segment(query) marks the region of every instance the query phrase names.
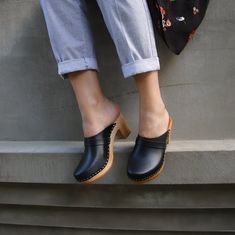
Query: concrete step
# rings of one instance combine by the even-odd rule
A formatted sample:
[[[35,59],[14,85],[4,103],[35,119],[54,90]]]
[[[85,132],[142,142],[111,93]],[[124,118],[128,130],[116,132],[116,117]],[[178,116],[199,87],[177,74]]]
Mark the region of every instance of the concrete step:
[[[69,142],[59,141],[29,141],[25,142],[19,141],[0,141],[0,182],[17,183],[38,183],[61,184],[79,184],[73,177],[73,172],[80,160],[83,154],[84,148],[82,141]],[[166,185],[195,184],[235,184],[235,140],[210,140],[196,141],[173,141],[167,146],[166,155],[166,163],[162,174],[154,180],[147,183],[148,184]],[[114,148],[115,155],[113,165],[109,172],[93,184],[125,184],[134,184],[126,175],[126,169],[128,157],[134,147],[134,142],[116,141]]]
[[[128,156],[134,146],[134,142],[119,141],[115,143],[114,150],[115,157],[113,167],[102,179],[91,185],[81,185],[73,178],[72,173],[82,156],[84,148],[83,142],[41,141],[19,142],[0,142],[0,234],[8,235],[23,234],[27,235],[43,233],[48,234],[54,232],[59,235],[89,234],[93,235],[114,234],[127,235],[135,234],[139,235],[162,234],[186,234],[190,235],[197,234],[235,234],[235,228],[235,174],[235,140],[206,141],[172,141],[166,150],[166,165],[161,175],[153,181],[142,185],[133,184],[127,177],[125,172]]]
[[[235,231],[235,226],[234,222],[235,214],[235,209],[171,209],[166,210],[156,209],[130,209],[120,208],[116,209],[108,208],[82,208],[60,207],[31,206],[7,205],[0,205],[0,223],[5,224],[21,225],[44,226],[66,228],[100,229],[111,229],[116,230],[121,229],[125,230],[166,231],[202,231],[206,232],[215,231]]]
[[[108,234],[112,233],[117,234],[153,234],[154,232],[158,234],[207,234],[228,233],[235,232],[234,222],[235,214],[235,190],[234,185],[160,185],[88,185],[90,186],[69,184],[64,185],[60,184],[0,183],[0,231],[5,231],[0,234],[10,234],[17,231],[15,234],[32,234],[36,234],[40,231],[47,233],[51,231],[55,231],[61,234],[71,235],[76,234]]]
[[[92,185],[92,187],[87,187],[83,185],[41,184],[5,183],[0,183],[0,205],[15,205],[28,206],[32,205],[41,206],[64,207],[73,208],[84,208],[125,209],[159,209],[164,210],[173,209],[235,209],[235,189],[234,185],[141,185],[141,189],[139,185]],[[213,200],[211,200],[211,196],[213,196]]]
[[[140,231],[135,230],[113,229],[96,229],[62,228],[54,227],[46,226],[48,227],[40,226],[15,225],[10,225],[0,224],[0,234],[9,235],[19,235],[17,234],[24,235],[43,235],[49,235],[53,234],[62,235],[111,235],[109,234],[118,235],[173,235],[215,235],[230,234],[234,234],[234,232],[225,230],[223,231],[212,231],[208,232],[202,231],[148,231],[144,230]]]

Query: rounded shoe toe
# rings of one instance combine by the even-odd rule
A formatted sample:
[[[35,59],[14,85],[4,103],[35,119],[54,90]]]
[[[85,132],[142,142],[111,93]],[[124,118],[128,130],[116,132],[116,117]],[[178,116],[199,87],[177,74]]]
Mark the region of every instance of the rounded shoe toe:
[[[166,139],[168,134],[167,132],[156,138],[151,138],[143,137],[139,135],[136,137],[135,144],[134,148],[128,160],[127,170],[127,174],[129,178],[136,180],[143,180],[155,174],[160,170],[163,165],[165,153],[166,145]]]
[[[128,161],[127,172],[128,176],[133,179],[141,179],[150,176],[160,169],[163,163],[164,157],[164,152],[166,152],[162,149],[151,148],[141,145],[136,145],[133,151],[131,156]]]

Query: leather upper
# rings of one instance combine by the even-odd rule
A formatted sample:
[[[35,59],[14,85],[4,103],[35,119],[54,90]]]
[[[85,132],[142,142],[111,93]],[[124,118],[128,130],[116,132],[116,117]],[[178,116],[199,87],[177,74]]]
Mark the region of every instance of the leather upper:
[[[85,148],[84,153],[75,171],[74,172],[74,176],[78,181],[82,181],[86,180],[99,173],[99,171],[103,169],[106,165],[108,161],[109,155],[109,145],[110,141],[111,133],[116,123],[113,123],[108,126],[102,131],[95,135],[90,137],[84,137],[84,146]]]
[[[168,131],[167,131],[158,137],[150,138],[144,137],[139,135],[137,136],[135,141],[135,145],[131,154],[131,155],[128,160],[127,173],[129,177],[136,179],[142,179],[152,175],[153,174],[160,169],[163,164],[166,146],[167,144]]]

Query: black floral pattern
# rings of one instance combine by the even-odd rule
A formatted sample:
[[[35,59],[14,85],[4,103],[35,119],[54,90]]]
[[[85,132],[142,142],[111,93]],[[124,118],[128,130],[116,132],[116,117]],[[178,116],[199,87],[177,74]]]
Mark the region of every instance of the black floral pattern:
[[[186,45],[193,37],[198,27],[202,21],[205,15],[208,6],[209,0],[147,0],[147,1],[155,29],[160,33],[169,49],[174,53],[178,55],[183,50]]]

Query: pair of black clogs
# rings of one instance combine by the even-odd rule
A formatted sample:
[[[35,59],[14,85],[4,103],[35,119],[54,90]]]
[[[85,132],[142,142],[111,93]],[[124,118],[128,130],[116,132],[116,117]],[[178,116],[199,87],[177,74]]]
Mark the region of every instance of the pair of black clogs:
[[[84,146],[85,148],[84,155],[74,172],[74,177],[80,182],[85,184],[95,181],[101,177],[111,168],[113,161],[113,145],[115,139],[126,138],[128,137],[131,131],[121,112],[117,119],[103,130],[97,134],[90,137],[84,137]],[[172,118],[169,116],[168,128],[166,132],[159,136],[154,138],[149,138],[138,135],[135,141],[135,145],[131,154],[128,160],[127,170],[127,174],[130,179],[138,183],[142,183],[153,179],[158,176],[163,168],[165,155],[166,146],[170,141],[170,135],[172,124]]]

